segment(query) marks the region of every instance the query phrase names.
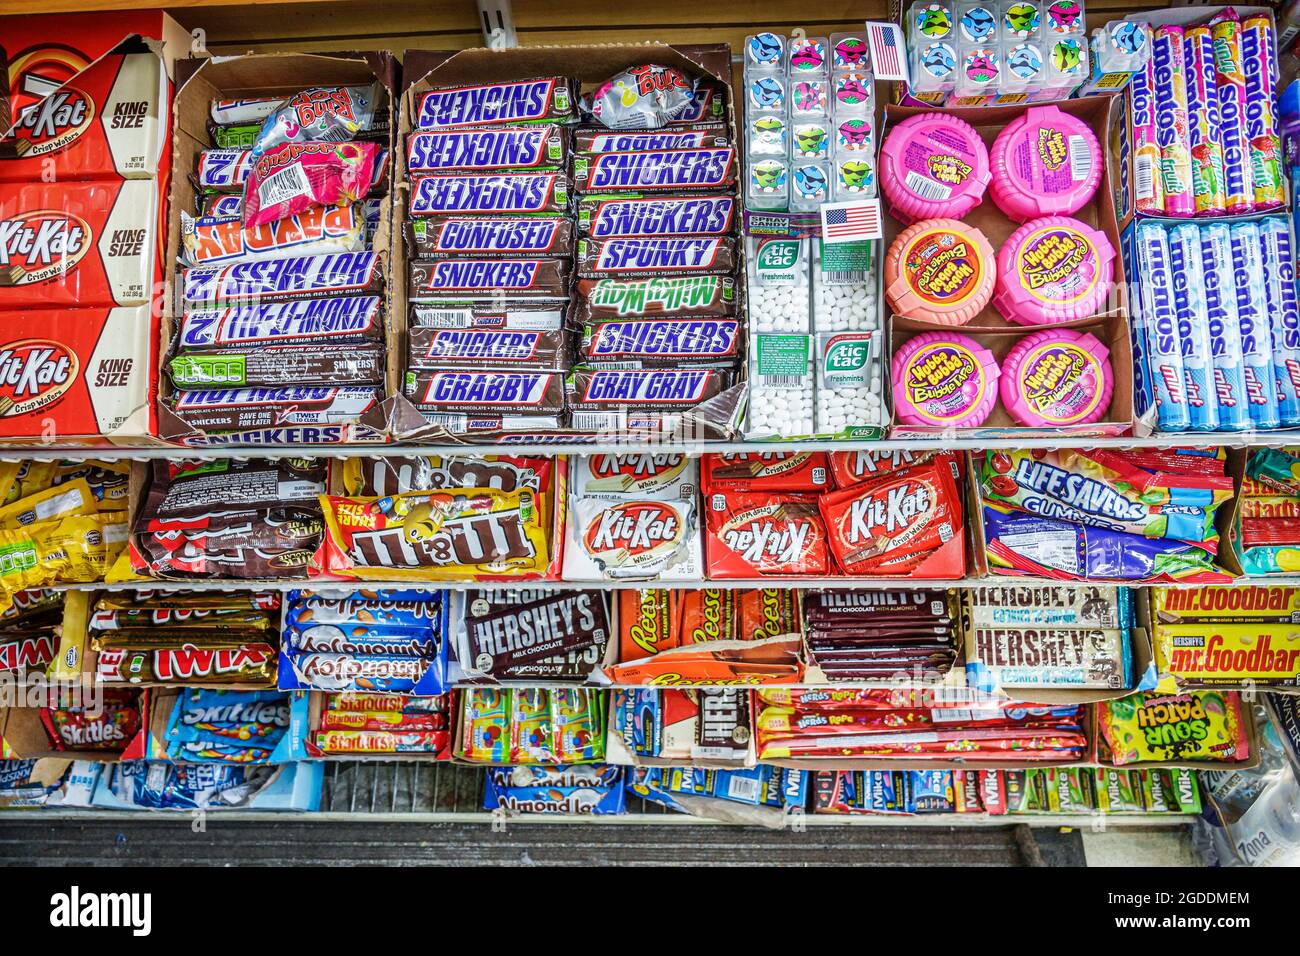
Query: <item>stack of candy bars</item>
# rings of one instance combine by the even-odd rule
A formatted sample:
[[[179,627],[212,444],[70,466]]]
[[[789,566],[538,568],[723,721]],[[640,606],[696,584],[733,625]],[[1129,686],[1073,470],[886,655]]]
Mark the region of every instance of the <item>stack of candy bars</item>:
[[[918,0],[907,9],[906,16],[911,81],[907,90],[912,98],[936,105],[975,106],[1068,99],[1090,75],[1089,52],[1084,4],[1075,0],[987,0],[983,2],[952,2],[948,0]]]
[[[1202,804],[1197,771],[1186,769],[1031,768],[1015,770],[978,771],[978,796],[983,809],[990,815],[1052,813],[1160,813],[1201,814]]]
[[[721,769],[671,767],[635,767],[629,771],[627,787],[631,793],[646,800],[683,813],[701,807],[700,800],[743,804],[783,812],[804,809],[807,803],[810,773],[767,765],[753,768]]]
[[[505,590],[466,592],[463,600],[456,594],[461,606],[461,626],[455,630],[456,654],[465,679],[485,678],[498,681],[584,682],[603,658],[612,633],[607,594],[598,590],[568,591],[522,588]]]
[[[1133,600],[1129,589],[1110,587],[1067,588],[1050,586],[1028,587],[975,587],[961,591],[966,647],[966,676],[968,686],[994,692],[1000,689],[1013,693],[1054,688],[1122,690],[1133,686],[1130,634],[1134,621]]]
[[[1120,766],[1145,763],[1194,764],[1208,762],[1231,764],[1250,760],[1254,747],[1240,694],[1233,691],[1192,690],[1180,693],[1145,692],[1097,704],[1096,716],[1099,732],[1097,760],[1104,765]]]
[[[168,759],[177,763],[217,763],[245,765],[272,763],[290,725],[290,695],[275,690],[241,691],[199,688],[180,691],[173,704],[164,735],[164,743]]]
[[[985,550],[990,569],[996,573],[1044,577],[1059,580],[1102,580],[1207,583],[1231,579],[1213,563],[1221,544],[1215,521],[1218,507],[1232,497],[1233,479],[1225,473],[1224,451],[1176,448],[1157,450],[988,451],[976,461],[978,486],[982,497]]]
[[[533,434],[556,431],[564,422],[564,372],[571,366],[571,337],[566,324],[573,258],[571,126],[577,119],[576,84],[568,77],[553,76],[500,84],[433,89],[418,96],[413,126],[403,147],[409,186],[404,237],[410,259],[408,269],[409,318],[404,392],[428,422],[454,435],[479,438],[506,433]]]
[[[399,591],[377,590],[334,593],[292,591],[287,595],[281,644],[280,688],[404,694],[430,697],[444,693],[446,682],[448,609],[445,591]]]
[[[583,764],[601,761],[605,755],[605,693],[583,689],[487,689],[473,688],[460,692],[461,706],[454,753],[457,758],[469,762],[499,765],[514,764]]]
[[[323,459],[289,458],[271,460],[247,459],[154,461],[144,496],[136,509],[130,533],[131,568],[138,574],[158,578],[293,579],[306,577],[312,556],[321,542],[323,527],[319,499],[326,489],[328,463]]]
[[[79,705],[41,708],[41,719],[48,733],[52,750],[103,754],[122,753],[135,738],[142,726],[139,693],[127,690],[101,690],[96,706]]]
[[[965,542],[961,488],[962,459],[952,453],[865,452],[823,453],[746,453],[703,456],[707,576],[719,578],[771,575],[904,575],[928,578],[961,577],[965,572]]]
[[[809,656],[809,665],[819,668],[825,680],[832,682],[941,682],[961,656],[957,622],[951,596],[945,591],[910,589],[893,591],[808,591],[804,596],[804,636]]]
[[[13,593],[11,606],[0,614],[0,675],[14,676],[20,678],[27,673],[42,671],[54,658],[60,635],[59,627],[63,618],[63,594],[46,588]]]
[[[170,85],[162,59],[136,38],[69,77],[70,68],[83,65],[76,47],[38,43],[12,64],[16,102],[13,128],[0,142],[0,336],[5,364],[0,388],[0,437],[49,440],[117,433],[127,439],[151,434],[155,344],[163,275],[162,249],[166,244],[164,210],[170,160]]]
[[[613,690],[610,704],[612,710],[611,729],[616,732],[631,762],[640,763],[644,757],[660,763],[752,764],[751,696],[748,689],[732,687],[703,687],[689,690],[648,688]]]
[[[388,190],[388,92],[377,82],[366,85],[304,89],[290,96],[214,101],[211,105],[211,147],[201,154],[193,177],[201,206],[195,216],[182,212],[183,276],[180,283],[183,313],[177,320],[167,368],[175,392],[164,405],[176,421],[164,424],[164,434],[193,443],[332,443],[376,440],[379,436],[359,420],[383,399],[386,368],[384,288],[386,233],[382,209]]]
[[[77,461],[8,462],[0,465],[0,551],[14,557],[0,569],[0,611],[17,605],[19,592],[60,583],[100,581],[126,545],[127,478],[125,465],[89,460]]]
[[[1084,758],[1088,747],[1086,708],[1077,705],[1030,706],[1002,700],[932,694],[929,690],[898,691],[866,689],[837,691],[762,688],[755,695],[758,760],[795,760],[811,758],[838,758],[983,761],[994,762],[1074,762]]]
[[[622,767],[601,764],[560,767],[528,766],[490,768],[485,771],[484,809],[512,814],[553,814],[610,815],[624,813],[626,801]]]
[[[1251,450],[1246,461],[1246,472],[1237,496],[1234,526],[1234,549],[1246,575],[1290,573],[1300,570],[1300,447]]]
[[[1191,589],[1156,589],[1152,595],[1153,640],[1157,667],[1164,680],[1159,689],[1171,691],[1185,687],[1244,688],[1280,687],[1293,689],[1300,685],[1300,589],[1289,587],[1210,587]]]
[[[446,694],[432,697],[416,697],[386,693],[326,693],[318,719],[314,721],[307,748],[311,755],[353,755],[430,754],[441,759],[449,756],[451,740],[451,696]]]
[[[226,594],[140,591],[128,594],[106,593],[97,600],[89,625],[87,656],[93,659],[96,680],[105,685],[182,686],[211,684],[274,688],[276,680],[280,596],[272,592],[233,592]]]
[[[927,814],[977,812],[982,808],[971,785],[977,774],[973,771],[921,770],[898,771],[880,770],[812,771],[813,812],[839,814],[911,815]]]

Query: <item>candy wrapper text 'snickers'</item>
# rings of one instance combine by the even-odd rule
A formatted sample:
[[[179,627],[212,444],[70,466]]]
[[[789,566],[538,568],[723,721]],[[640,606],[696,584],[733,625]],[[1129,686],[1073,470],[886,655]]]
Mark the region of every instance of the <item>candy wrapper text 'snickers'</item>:
[[[419,130],[479,126],[492,126],[552,120],[564,123],[574,118],[576,104],[570,80],[565,77],[554,76],[495,84],[472,85],[435,89],[418,96],[414,126]]]

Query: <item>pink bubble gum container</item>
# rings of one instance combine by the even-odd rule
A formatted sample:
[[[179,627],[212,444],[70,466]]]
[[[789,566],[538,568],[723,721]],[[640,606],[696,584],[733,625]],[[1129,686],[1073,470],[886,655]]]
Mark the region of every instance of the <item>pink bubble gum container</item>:
[[[1007,126],[995,139],[990,157],[991,173],[989,191],[994,203],[1013,221],[1022,223],[1039,217],[1069,215],[1086,206],[1097,192],[1102,173],[1103,156],[1096,136],[1085,122],[1050,105],[1031,107]]]
[[[978,228],[949,218],[918,222],[900,232],[887,251],[884,264],[884,288],[887,301],[896,314],[944,325],[964,325],[981,313],[988,303],[995,287],[996,261],[991,244]]]
[[[1049,325],[1085,318],[1104,310],[1113,280],[1115,251],[1103,233],[1078,220],[1063,216],[1036,219],[1023,225],[1010,236],[998,252],[996,288],[993,299],[994,305],[1008,321],[1022,325]]]
[[[909,340],[894,354],[891,366],[895,407],[899,420],[905,424],[960,427],[977,427],[985,422],[995,406],[998,391],[999,367],[992,353],[969,336],[954,332],[924,332]]]
[[[1003,406],[1014,420],[1023,426],[1042,427],[1088,424],[1101,420],[1109,407],[1114,387],[1108,349],[1093,334],[1071,330],[1044,330],[1027,335],[1014,346],[1003,361],[999,389]]]
[[[982,201],[990,179],[989,151],[977,131],[961,119],[943,113],[926,113],[910,117],[897,124],[885,138],[881,153],[879,176],[880,187],[894,217],[905,225],[932,218],[961,218]]]

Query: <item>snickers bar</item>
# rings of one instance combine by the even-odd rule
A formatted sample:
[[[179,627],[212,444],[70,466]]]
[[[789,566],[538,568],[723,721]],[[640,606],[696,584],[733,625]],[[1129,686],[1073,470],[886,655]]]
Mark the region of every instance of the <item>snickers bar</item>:
[[[412,303],[409,312],[410,326],[451,329],[494,328],[524,330],[557,331],[564,327],[566,305],[562,303],[538,302],[516,302],[504,307],[490,302],[443,300],[441,301]]]
[[[376,293],[383,287],[379,259],[374,252],[347,252],[328,255],[312,255],[289,258],[270,258],[227,265],[194,267],[185,270],[182,283],[185,308],[190,309],[225,302],[252,300],[259,302],[272,302],[303,298],[319,298]]]
[[[714,274],[729,275],[735,271],[736,261],[734,242],[730,238],[674,236],[645,238],[582,239],[577,244],[578,273],[585,278],[619,277],[642,278],[673,276],[684,274]]]
[[[570,81],[567,77],[553,76],[504,83],[460,86],[437,89],[421,94],[417,99],[415,128],[419,130],[434,130],[452,127],[487,126],[536,122],[546,120],[566,122],[575,118],[576,100]]]
[[[605,322],[584,326],[579,354],[590,363],[613,362],[666,363],[689,359],[725,361],[736,357],[739,344],[739,321],[731,318],[697,318],[693,319],[654,319]]]
[[[381,398],[378,388],[362,386],[324,387],[295,386],[276,388],[247,388],[179,391],[172,404],[173,413],[193,428],[204,431],[233,431],[291,425],[356,424],[363,414],[376,406]]]
[[[566,393],[569,407],[576,410],[599,411],[631,406],[641,409],[672,410],[695,405],[717,396],[730,385],[730,375],[720,370],[701,368],[677,368],[642,370],[578,370],[570,374],[566,383]]]
[[[638,195],[603,198],[598,195],[583,196],[577,203],[578,232],[598,239],[617,237],[703,235],[725,235],[731,231],[736,205],[734,195],[706,195],[652,196]]]
[[[500,294],[563,298],[568,296],[568,276],[570,265],[566,259],[493,259],[460,258],[435,261],[412,261],[409,266],[409,290],[412,298],[453,294],[483,296]]]
[[[714,148],[672,149],[576,156],[574,163],[574,187],[580,191],[629,191],[699,189],[704,190],[730,186],[734,183],[735,167],[735,149],[730,147]]]
[[[413,327],[408,332],[409,349],[408,368],[472,368],[484,363],[491,365],[504,362],[516,370],[559,370],[568,367],[568,334],[562,330],[547,331],[508,329],[456,329]]]
[[[408,244],[415,258],[438,259],[464,255],[489,256],[568,256],[572,250],[573,226],[570,218],[555,216],[517,216],[489,218],[445,218],[412,220],[407,223]]]
[[[576,152],[594,154],[614,152],[631,152],[733,146],[726,122],[717,122],[668,127],[652,130],[613,130],[603,127],[584,127],[577,130],[575,136]]]
[[[329,343],[347,343],[383,339],[382,300],[377,296],[307,300],[186,312],[182,320],[176,343],[177,349],[202,349],[232,346],[236,347],[268,344]]]
[[[604,279],[579,281],[580,307],[579,321],[585,323],[626,318],[664,317],[729,316],[736,314],[736,286],[731,276],[705,275],[633,279]]]
[[[558,414],[564,410],[564,383],[562,374],[545,372],[471,371],[437,371],[411,370],[406,373],[405,394],[416,404],[432,411],[456,413],[496,412],[517,413]]]
[[[565,168],[568,152],[568,141],[565,128],[555,124],[539,124],[530,126],[478,129],[422,131],[412,132],[407,139],[407,168],[412,173],[446,171],[509,170],[559,170]]]
[[[411,216],[518,213],[566,213],[568,208],[569,184],[564,175],[556,172],[520,172],[482,175],[456,174],[419,176],[412,180],[408,209]]]
[[[249,386],[270,386],[315,384],[328,385],[341,381],[354,385],[381,385],[385,374],[384,345],[377,341],[346,346],[322,344],[278,345],[249,348],[183,352],[174,356],[167,363],[173,384],[178,388],[241,388]]]
[[[466,627],[470,650],[470,662],[476,670],[502,678],[512,677],[517,667],[608,643],[610,628],[604,596],[594,591],[552,593],[534,602],[497,609],[485,615],[467,616]]]

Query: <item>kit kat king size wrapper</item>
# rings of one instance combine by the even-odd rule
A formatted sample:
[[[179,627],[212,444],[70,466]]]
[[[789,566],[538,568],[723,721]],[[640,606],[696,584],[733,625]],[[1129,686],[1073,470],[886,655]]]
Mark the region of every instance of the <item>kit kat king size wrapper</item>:
[[[600,495],[572,496],[566,523],[568,537],[564,551],[564,580],[649,579],[665,581],[699,581],[703,576],[698,515],[694,499]]]

